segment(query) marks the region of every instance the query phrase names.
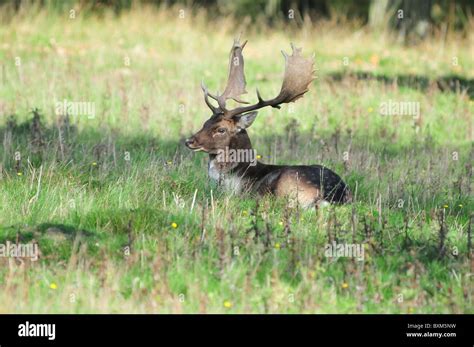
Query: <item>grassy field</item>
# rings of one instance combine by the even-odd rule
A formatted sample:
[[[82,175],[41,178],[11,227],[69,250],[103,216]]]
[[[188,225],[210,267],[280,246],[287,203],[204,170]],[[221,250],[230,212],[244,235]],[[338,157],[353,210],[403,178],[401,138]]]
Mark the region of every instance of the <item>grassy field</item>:
[[[36,261],[0,258],[0,313],[146,313],[150,312],[193,313],[474,313],[473,263],[469,240],[473,207],[473,190],[473,37],[453,34],[445,41],[436,36],[415,47],[401,47],[383,33],[371,33],[350,23],[323,22],[298,28],[264,28],[223,18],[207,23],[201,11],[195,15],[175,9],[161,10],[137,9],[118,18],[106,13],[103,17],[25,12],[0,27],[0,241],[37,244],[42,256]],[[279,49],[289,50],[293,41],[308,55],[314,53],[318,77],[304,98],[279,110],[262,110],[248,133],[263,162],[284,164],[322,164],[338,172],[348,183],[356,196],[354,204],[307,210],[288,207],[288,201],[227,194],[207,180],[207,155],[188,151],[182,140],[198,130],[209,115],[199,86],[202,78],[213,92],[224,87],[228,53],[233,37],[241,31],[249,42],[245,49],[248,100],[253,100],[256,86],[266,98],[278,93],[284,63]],[[364,259],[325,257],[325,245],[332,242],[364,245]],[[57,103],[66,100],[94,104],[94,117],[57,115]],[[380,115],[381,105],[391,102],[415,102],[420,106],[420,115]]]

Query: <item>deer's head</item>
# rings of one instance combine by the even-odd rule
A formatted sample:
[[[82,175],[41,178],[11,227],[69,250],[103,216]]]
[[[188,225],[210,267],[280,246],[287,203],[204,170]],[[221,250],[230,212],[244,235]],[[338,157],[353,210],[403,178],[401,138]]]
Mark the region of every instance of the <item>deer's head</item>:
[[[285,73],[280,93],[274,99],[264,100],[257,89],[258,102],[252,105],[242,106],[232,109],[226,109],[226,100],[231,99],[241,104],[249,104],[239,99],[241,95],[247,93],[245,89],[246,84],[244,72],[244,62],[242,51],[247,41],[242,44],[236,39],[230,53],[229,72],[227,86],[221,95],[211,95],[203,82],[201,86],[204,93],[204,100],[212,112],[211,116],[204,124],[201,130],[186,140],[186,146],[195,151],[202,151],[214,153],[229,146],[232,140],[241,132],[252,124],[256,117],[258,109],[269,106],[279,109],[281,104],[295,101],[308,91],[308,87],[313,79],[313,60],[304,58],[301,54],[301,49],[291,45],[293,52],[291,56],[282,51],[285,61]],[[211,102],[210,97],[217,102],[217,107]]]

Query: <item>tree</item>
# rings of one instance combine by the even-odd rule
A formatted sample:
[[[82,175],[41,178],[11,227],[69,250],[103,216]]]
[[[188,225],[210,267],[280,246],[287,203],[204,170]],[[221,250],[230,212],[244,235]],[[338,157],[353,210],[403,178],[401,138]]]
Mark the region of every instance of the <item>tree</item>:
[[[369,24],[376,29],[387,27],[391,30],[397,32],[399,41],[406,43],[414,43],[426,37],[429,32],[431,21],[431,14],[432,0],[372,0],[369,12]]]

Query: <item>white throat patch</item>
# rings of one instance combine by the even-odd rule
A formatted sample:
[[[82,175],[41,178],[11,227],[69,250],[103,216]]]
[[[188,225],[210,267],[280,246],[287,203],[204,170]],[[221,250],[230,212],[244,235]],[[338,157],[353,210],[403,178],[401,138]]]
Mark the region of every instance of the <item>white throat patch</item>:
[[[242,190],[242,178],[234,174],[228,173],[221,173],[217,167],[214,159],[209,161],[208,172],[209,178],[217,182],[217,184],[223,186],[226,191],[236,194],[239,194]]]

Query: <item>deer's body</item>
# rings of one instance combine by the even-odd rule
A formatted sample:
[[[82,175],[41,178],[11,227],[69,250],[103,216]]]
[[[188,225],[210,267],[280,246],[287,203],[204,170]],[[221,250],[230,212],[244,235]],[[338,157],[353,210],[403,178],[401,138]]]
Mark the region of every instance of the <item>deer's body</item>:
[[[240,162],[224,163],[217,159],[217,154],[209,154],[208,174],[210,178],[229,191],[234,193],[249,192],[261,195],[272,194],[281,197],[288,197],[303,207],[309,207],[326,202],[345,203],[351,201],[351,194],[347,186],[338,175],[329,169],[319,165],[302,166],[270,165],[258,162],[254,166],[247,162]],[[237,135],[235,140],[231,142],[229,147],[234,150],[241,149],[252,150],[251,143],[247,133],[244,129]]]
[[[261,194],[272,194],[283,197],[288,197],[302,206],[307,207],[318,205],[323,202],[344,203],[351,201],[351,194],[347,186],[338,175],[329,169],[319,165],[301,166],[290,166],[268,165],[252,159],[253,149],[246,130],[254,121],[257,114],[256,110],[268,106],[279,109],[281,104],[292,102],[303,96],[308,90],[309,85],[313,79],[313,61],[302,57],[301,50],[292,46],[294,52],[290,57],[284,53],[286,63],[285,74],[281,90],[277,97],[269,100],[264,100],[257,91],[258,100],[257,104],[230,109],[226,109],[226,100],[232,99],[240,103],[247,103],[239,99],[241,95],[245,93],[245,84],[244,65],[242,50],[245,44],[241,45],[237,39],[234,43],[231,52],[228,82],[223,94],[217,96],[211,95],[203,85],[203,89],[206,103],[213,113],[211,117],[204,124],[202,129],[186,141],[186,145],[194,151],[203,151],[209,153],[209,164],[208,169],[209,177],[233,192],[249,191]],[[249,154],[243,157],[222,155],[223,151],[237,153]],[[218,102],[218,108],[210,102],[209,96]]]

